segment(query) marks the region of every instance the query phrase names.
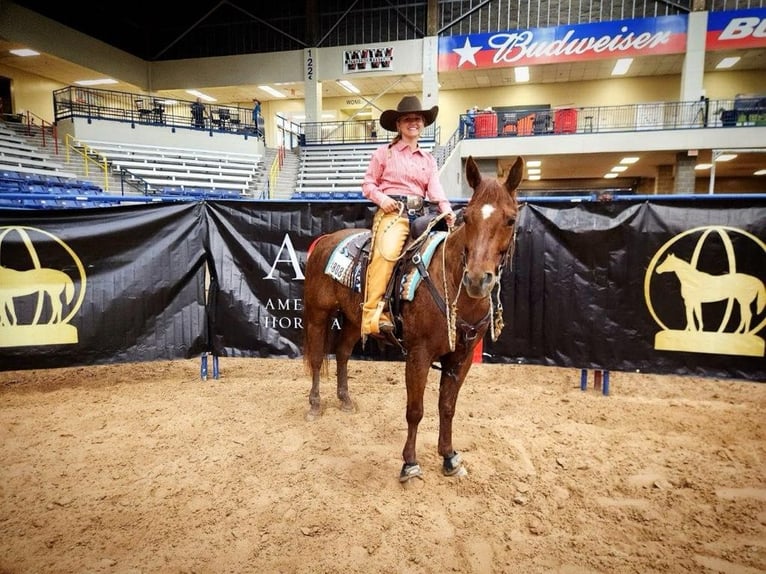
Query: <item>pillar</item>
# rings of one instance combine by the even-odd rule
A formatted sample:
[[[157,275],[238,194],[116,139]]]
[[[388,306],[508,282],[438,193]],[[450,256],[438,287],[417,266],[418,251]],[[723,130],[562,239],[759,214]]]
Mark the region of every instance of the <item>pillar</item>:
[[[687,195],[695,193],[695,169],[697,157],[686,152],[681,152],[676,155],[675,173],[673,193]]]
[[[306,118],[306,122],[310,123],[321,121],[322,111],[322,98],[321,83],[318,79],[318,57],[319,51],[315,48],[305,48],[304,53],[305,110]],[[318,134],[306,134],[307,139],[315,139]]]
[[[655,194],[672,194],[674,191],[674,176],[673,178],[674,169],[674,165],[660,165],[657,169],[657,175],[655,181]]]
[[[703,85],[705,58],[705,45],[707,29],[707,12],[691,12],[688,17],[687,45],[682,70],[680,101],[696,101],[705,96]]]

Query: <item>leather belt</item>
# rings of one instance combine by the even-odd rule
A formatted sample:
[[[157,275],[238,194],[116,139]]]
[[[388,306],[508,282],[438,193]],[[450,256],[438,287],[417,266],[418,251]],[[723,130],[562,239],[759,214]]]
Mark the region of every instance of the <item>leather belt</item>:
[[[409,214],[414,214],[422,212],[425,202],[423,197],[415,195],[406,194],[404,195],[390,195],[390,197],[400,202],[404,205],[405,211]]]

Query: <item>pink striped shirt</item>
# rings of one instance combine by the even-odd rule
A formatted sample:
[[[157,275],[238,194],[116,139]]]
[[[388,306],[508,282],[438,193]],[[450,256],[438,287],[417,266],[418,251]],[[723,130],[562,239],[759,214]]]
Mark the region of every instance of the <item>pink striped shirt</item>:
[[[386,195],[416,195],[438,204],[440,212],[450,212],[451,207],[440,182],[436,160],[429,152],[420,148],[413,151],[406,142],[400,141],[389,148],[388,144],[378,147],[373,153],[364,177],[362,188],[364,197],[379,205]]]

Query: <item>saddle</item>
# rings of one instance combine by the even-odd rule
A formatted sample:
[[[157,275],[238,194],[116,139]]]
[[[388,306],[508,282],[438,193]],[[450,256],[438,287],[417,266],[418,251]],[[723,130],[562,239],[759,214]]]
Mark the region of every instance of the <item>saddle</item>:
[[[401,321],[400,314],[401,301],[412,300],[423,277],[423,272],[428,266],[436,248],[448,234],[446,221],[431,214],[425,214],[414,219],[410,225],[410,235],[396,264],[386,291],[385,299],[389,301],[392,315],[398,327]],[[349,236],[339,243],[329,257],[325,269],[325,273],[342,284],[358,293],[363,293],[366,270],[370,259],[371,231],[365,230]]]

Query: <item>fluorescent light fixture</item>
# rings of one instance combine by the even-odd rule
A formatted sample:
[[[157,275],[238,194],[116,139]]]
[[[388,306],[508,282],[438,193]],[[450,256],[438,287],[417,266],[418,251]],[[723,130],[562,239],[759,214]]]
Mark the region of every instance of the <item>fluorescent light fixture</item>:
[[[526,163],[526,164],[528,168],[531,167],[541,167],[541,160],[531,160]]]
[[[537,174],[539,175],[530,175],[528,178],[528,180],[533,181],[538,181],[541,179],[541,175]]]
[[[514,70],[515,81],[521,83],[529,81],[530,77],[529,72],[529,68],[526,66],[520,66],[513,69]]]
[[[722,154],[716,158],[715,159],[716,162],[723,162],[730,161],[737,157],[737,154]]]
[[[620,173],[625,171],[629,168],[628,167],[624,165],[620,165],[612,167],[610,171],[616,173]]]
[[[277,98],[286,98],[287,96],[281,92],[267,85],[259,85],[258,88]]]
[[[711,163],[702,163],[695,165],[695,170],[704,170],[709,169],[713,166],[712,165]]]
[[[540,168],[529,168],[527,171],[529,175],[533,175],[542,173]]]
[[[617,177],[618,175],[617,173],[611,172],[604,175],[604,178],[609,179],[613,179]]]
[[[342,87],[348,92],[354,94],[359,94],[360,90],[353,84],[349,81],[345,80],[337,80],[337,83]]]
[[[739,57],[725,57],[716,65],[716,69],[725,69],[733,67],[741,58]]]
[[[760,176],[766,175],[766,169],[762,169],[755,171],[753,175]]]
[[[205,101],[209,102],[213,102],[217,101],[216,99],[201,92],[197,90],[191,89],[190,90],[186,90],[186,92]]]
[[[116,84],[119,82],[111,78],[101,78],[103,79],[84,80],[80,80],[73,82],[76,84],[82,86],[92,86],[103,85]]]
[[[630,165],[636,163],[639,159],[639,157],[624,157],[621,161],[620,159],[620,164],[626,165]]]
[[[623,75],[627,73],[633,61],[633,58],[623,58],[617,60],[613,69],[611,73],[614,76],[619,75]]]
[[[23,48],[21,49],[15,49],[8,51],[11,53],[18,56],[24,57],[37,56],[41,53],[31,49]]]

